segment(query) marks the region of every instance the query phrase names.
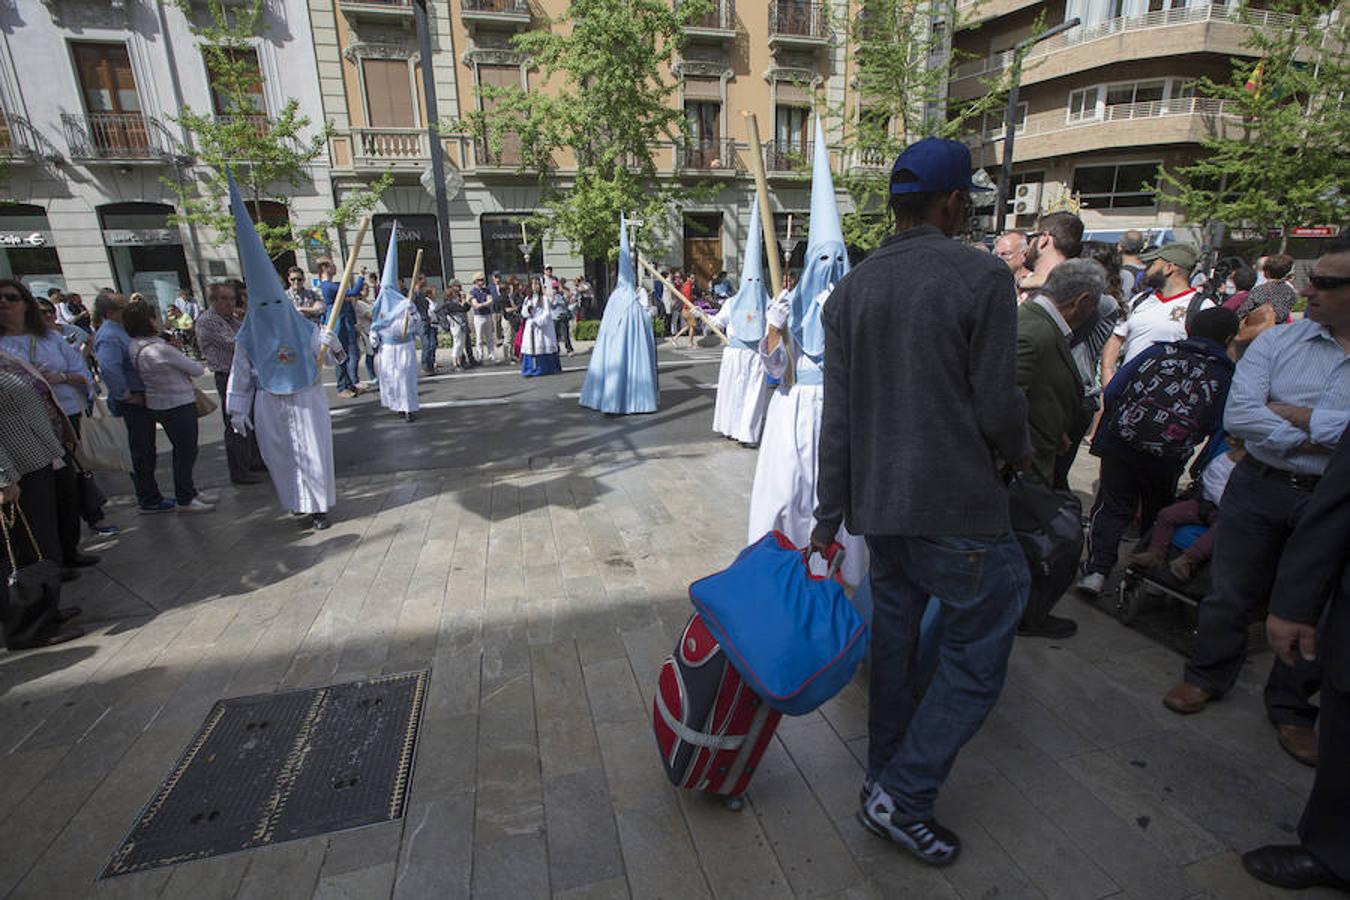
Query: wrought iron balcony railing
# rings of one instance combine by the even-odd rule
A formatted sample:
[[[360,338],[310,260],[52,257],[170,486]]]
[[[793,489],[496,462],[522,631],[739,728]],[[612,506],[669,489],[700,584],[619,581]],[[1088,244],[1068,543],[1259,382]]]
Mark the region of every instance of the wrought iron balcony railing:
[[[735,0],[713,0],[713,9],[700,18],[689,23],[685,26],[687,30],[705,32],[709,31],[726,32],[732,32],[736,31],[735,16]],[[680,5],[681,0],[676,0],[676,7]]]
[[[770,40],[817,43],[828,41],[830,35],[827,4],[808,0],[771,0],[768,12],[768,27]]]
[[[734,172],[741,168],[737,152],[734,139],[712,139],[692,141],[685,145],[676,146],[676,169],[689,170]]]
[[[85,115],[62,114],[62,123],[72,159],[83,160],[156,160],[171,156],[176,145],[162,124],[157,120],[138,112],[134,113],[93,113]]]

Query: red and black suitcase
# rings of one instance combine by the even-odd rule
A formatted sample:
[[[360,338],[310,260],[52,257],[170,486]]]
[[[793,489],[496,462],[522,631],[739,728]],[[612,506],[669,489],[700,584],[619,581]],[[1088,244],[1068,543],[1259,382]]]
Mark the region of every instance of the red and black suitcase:
[[[740,810],[743,797],[781,718],[743,680],[697,613],[687,623],[678,646],[661,667],[653,707],[653,725],[664,768],[672,783],[679,787],[724,796],[729,809]]]

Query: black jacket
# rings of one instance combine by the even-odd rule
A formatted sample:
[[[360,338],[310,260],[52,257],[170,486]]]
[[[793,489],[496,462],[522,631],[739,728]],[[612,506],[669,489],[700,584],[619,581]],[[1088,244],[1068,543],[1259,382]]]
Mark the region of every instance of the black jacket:
[[[838,284],[821,312],[825,330],[824,392],[817,481],[816,540],[832,538],[842,520],[855,535],[998,535],[1010,531],[1007,493],[998,472],[1001,461],[1019,461],[1030,456],[1025,400],[1016,386],[1016,301],[1012,274],[1000,260],[950,239],[932,226],[919,226],[891,237]]]
[[[1291,621],[1316,625],[1330,607],[1319,639],[1318,654],[1323,661],[1325,676],[1338,691],[1350,691],[1350,432],[1349,428],[1342,436],[1333,456],[1283,551],[1269,605],[1269,613]]]
[[[1032,298],[1021,305],[1018,311],[1017,357],[1017,384],[1027,398],[1029,428],[1034,455],[1033,472],[1045,485],[1053,485],[1054,465],[1061,438],[1079,431],[1084,415],[1084,385],[1068,341],[1051,315]]]

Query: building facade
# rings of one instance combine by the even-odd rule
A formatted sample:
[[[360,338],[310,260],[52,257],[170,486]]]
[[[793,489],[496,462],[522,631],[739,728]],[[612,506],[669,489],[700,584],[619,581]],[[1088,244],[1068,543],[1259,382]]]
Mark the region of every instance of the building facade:
[[[1233,57],[1254,56],[1247,44],[1251,28],[1277,27],[1282,17],[1256,8],[1249,23],[1240,20],[1237,0],[985,0],[957,4],[965,14],[952,38],[954,52],[948,88],[950,101],[969,99],[985,91],[985,84],[1011,64],[1011,48],[1031,35],[1039,17],[1046,28],[1079,16],[1083,24],[1031,47],[1024,61],[1014,142],[1012,187],[1005,213],[1005,227],[1030,227],[1040,212],[1066,208],[1080,213],[1091,236],[1112,241],[1125,229],[1188,234],[1183,217],[1152,190],[1159,164],[1173,165],[1194,159],[1204,137],[1242,127],[1221,101],[1196,96],[1196,80],[1203,76],[1227,82]],[[976,125],[968,139],[976,163],[997,180],[1003,156],[1005,110],[1001,108]]]
[[[182,109],[228,115],[212,92],[205,63],[185,13],[171,3],[142,0],[27,0],[0,6],[0,162],[0,277],[19,277],[41,294],[53,286],[90,296],[100,288],[142,292],[166,306],[183,288],[199,294],[208,281],[240,275],[233,241],[218,245],[211,229],[170,223],[178,197],[164,180],[193,177],[193,136],[175,122]],[[317,131],[324,121],[305,0],[265,0],[262,32],[251,52],[259,70],[258,127],[295,97]],[[334,205],[326,154],[286,205],[260,211],[265,218],[302,224],[320,220]],[[208,16],[206,0],[193,0],[191,16]],[[241,0],[226,0],[227,9]]]
[[[736,272],[746,238],[755,189],[748,164],[749,140],[741,110],[757,113],[780,235],[787,238],[789,215],[795,218],[794,244],[805,235],[800,225],[809,206],[809,186],[800,176],[812,148],[812,108],[828,108],[830,141],[838,140],[847,91],[848,47],[840,32],[850,7],[845,0],[720,0],[711,14],[686,30],[688,42],[669,77],[680,86],[673,102],[684,108],[694,139],[687,146],[659,146],[654,160],[660,175],[718,186],[714,200],[680,210],[650,229],[648,254],[663,263],[687,267],[706,281],[720,269]],[[362,249],[362,262],[373,267],[384,252],[392,221],[400,222],[400,256],[410,261],[417,247],[424,248],[424,270],[434,279],[441,277],[432,193],[422,182],[431,154],[412,0],[309,0],[324,108],[337,129],[332,144],[333,180],[339,198],[391,170],[397,178],[372,215],[375,238]],[[522,222],[540,203],[535,172],[519,172],[520,152],[508,139],[497,154],[466,134],[440,134],[456,191],[450,202],[451,257],[455,276],[466,281],[474,272],[517,274],[551,265],[558,276],[578,275],[585,264],[563,240],[522,233]],[[514,85],[536,90],[552,90],[511,46],[511,37],[525,29],[549,27],[547,20],[565,13],[567,0],[444,0],[428,4],[436,95],[435,120],[447,123],[483,106],[478,87]],[[570,178],[566,160],[559,160],[558,179]],[[533,244],[528,261],[522,254],[521,243]]]

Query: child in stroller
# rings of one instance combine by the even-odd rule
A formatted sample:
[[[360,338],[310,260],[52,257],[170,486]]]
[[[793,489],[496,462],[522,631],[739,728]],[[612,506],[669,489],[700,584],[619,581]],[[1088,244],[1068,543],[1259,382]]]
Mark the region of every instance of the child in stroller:
[[[1147,547],[1127,558],[1127,568],[1120,584],[1117,610],[1123,620],[1129,621],[1137,614],[1144,594],[1161,593],[1195,606],[1208,590],[1208,574],[1206,567],[1212,551],[1220,502],[1230,474],[1245,453],[1236,439],[1221,433],[1212,437],[1191,468],[1192,483],[1177,501],[1159,512],[1155,524],[1147,536]]]

